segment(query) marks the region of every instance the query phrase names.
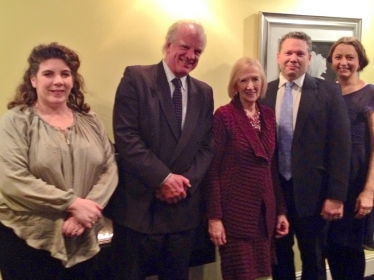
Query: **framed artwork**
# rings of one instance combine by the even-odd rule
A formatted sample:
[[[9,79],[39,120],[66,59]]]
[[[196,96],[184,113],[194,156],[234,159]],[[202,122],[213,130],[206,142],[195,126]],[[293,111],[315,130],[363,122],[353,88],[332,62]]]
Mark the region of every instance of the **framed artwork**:
[[[328,53],[331,46],[335,41],[344,36],[353,36],[360,40],[361,38],[362,19],[354,18],[327,17],[323,16],[300,15],[276,13],[260,12],[260,25],[259,56],[261,64],[264,66],[268,81],[276,80],[279,75],[279,69],[276,60],[279,42],[282,36],[291,31],[302,31],[306,33],[311,37],[313,42],[311,63],[307,72],[313,76],[322,78],[328,80],[335,80],[336,76],[326,59]]]

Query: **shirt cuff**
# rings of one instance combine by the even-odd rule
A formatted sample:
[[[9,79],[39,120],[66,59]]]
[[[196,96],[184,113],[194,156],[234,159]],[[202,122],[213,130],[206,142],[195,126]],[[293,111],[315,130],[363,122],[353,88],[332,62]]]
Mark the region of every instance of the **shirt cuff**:
[[[167,176],[160,185],[159,187],[161,187],[172,174],[173,173],[169,173]]]

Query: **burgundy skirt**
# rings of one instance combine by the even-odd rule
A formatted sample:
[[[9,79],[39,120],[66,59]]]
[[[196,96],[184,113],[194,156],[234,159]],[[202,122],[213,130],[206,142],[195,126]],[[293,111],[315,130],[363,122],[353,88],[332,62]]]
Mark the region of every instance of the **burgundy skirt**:
[[[227,243],[224,245],[219,247],[219,251],[221,259],[221,266],[222,276],[224,280],[253,280],[262,277],[267,277],[271,275],[271,266],[275,258],[274,248],[272,244],[271,238],[263,237],[257,237],[253,239],[243,239],[227,237]]]
[[[226,236],[227,242],[225,245],[219,247],[219,251],[221,259],[221,269],[223,280],[254,280],[258,278],[271,276],[272,273],[271,268],[272,264],[276,263],[275,244],[272,236],[267,236],[266,226],[264,213],[265,211],[263,203],[257,227],[257,233],[252,238],[239,238],[230,236]]]

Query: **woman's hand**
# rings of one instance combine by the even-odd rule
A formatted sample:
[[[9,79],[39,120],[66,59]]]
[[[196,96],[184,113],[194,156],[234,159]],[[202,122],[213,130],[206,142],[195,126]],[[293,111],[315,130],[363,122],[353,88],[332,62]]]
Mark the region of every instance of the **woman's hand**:
[[[355,209],[356,214],[355,217],[359,219],[363,217],[371,212],[373,207],[373,191],[371,190],[366,190],[364,189],[359,195],[356,200]]]
[[[355,218],[362,218],[367,215],[371,212],[373,207],[374,185],[374,110],[370,110],[367,114],[367,120],[369,129],[370,137],[370,158],[369,162],[367,179],[363,190],[356,199],[355,210],[356,213]]]
[[[289,230],[289,224],[287,219],[285,215],[278,215],[277,218],[276,226],[275,231],[275,236],[276,238],[280,238],[288,234]]]
[[[217,246],[221,246],[225,244],[226,242],[226,236],[224,227],[222,221],[219,219],[209,219],[209,233],[211,241]]]
[[[67,220],[63,223],[62,231],[65,236],[72,237],[80,236],[84,231],[85,230],[84,226],[79,223],[74,217],[70,216],[69,216]]]
[[[102,215],[102,213],[103,207],[101,206],[97,203],[91,200],[79,198],[78,198],[73,201],[73,203],[67,208],[67,212],[68,212],[81,224],[86,228],[92,228],[93,226]]]

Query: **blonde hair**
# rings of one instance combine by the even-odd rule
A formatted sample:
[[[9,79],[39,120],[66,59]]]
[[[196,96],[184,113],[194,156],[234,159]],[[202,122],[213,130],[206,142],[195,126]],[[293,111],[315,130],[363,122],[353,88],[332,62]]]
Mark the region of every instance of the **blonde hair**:
[[[280,52],[283,44],[286,39],[298,39],[306,42],[306,43],[308,47],[308,53],[311,53],[312,49],[312,41],[310,36],[304,32],[300,31],[293,31],[286,34],[280,39],[278,47],[278,52]]]
[[[257,67],[259,71],[259,75],[261,79],[262,83],[261,95],[259,96],[262,98],[265,96],[267,88],[267,81],[264,69],[260,63],[257,59],[247,57],[243,57],[238,60],[234,65],[231,71],[230,78],[228,86],[228,94],[231,99],[237,94],[236,89],[235,91],[235,86],[246,69],[251,66],[255,66]]]

